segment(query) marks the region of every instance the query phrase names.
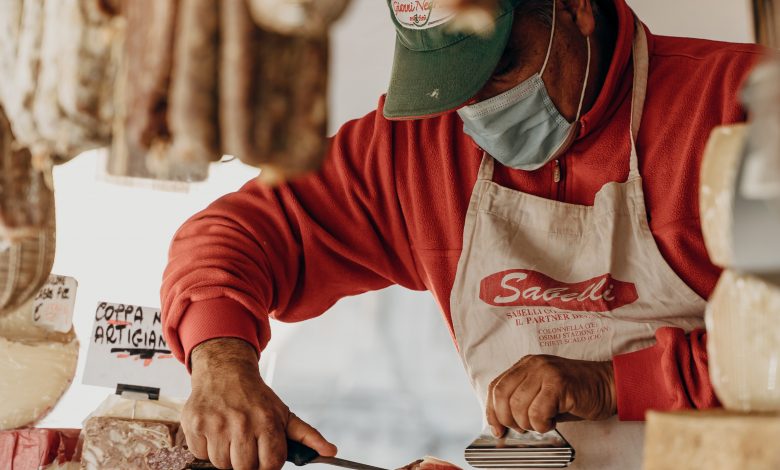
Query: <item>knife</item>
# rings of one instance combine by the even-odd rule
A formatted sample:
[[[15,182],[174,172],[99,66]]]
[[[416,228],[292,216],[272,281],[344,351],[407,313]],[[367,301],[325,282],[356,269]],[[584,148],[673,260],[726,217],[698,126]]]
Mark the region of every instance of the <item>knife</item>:
[[[388,470],[385,469],[343,459],[334,457],[325,457],[321,456],[314,450],[296,441],[287,440],[287,454],[286,461],[290,462],[297,466],[303,466],[312,463],[326,464],[356,470]],[[188,454],[191,459],[186,468],[197,470],[204,470],[217,469],[210,461],[196,459],[187,451],[183,449],[180,451]]]
[[[356,470],[387,470],[385,469],[347,460],[335,457],[325,457],[321,456],[314,450],[298,442],[287,440],[287,461],[292,463],[297,466],[301,466],[313,463],[325,464],[345,468]]]

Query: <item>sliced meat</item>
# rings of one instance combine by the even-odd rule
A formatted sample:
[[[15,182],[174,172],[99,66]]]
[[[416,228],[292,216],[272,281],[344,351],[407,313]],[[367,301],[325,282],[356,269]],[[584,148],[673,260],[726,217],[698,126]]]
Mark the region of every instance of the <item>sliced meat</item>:
[[[150,470],[184,470],[192,467],[198,461],[190,451],[184,447],[177,446],[172,448],[164,448],[153,451],[146,456],[146,464]]]
[[[418,460],[398,469],[399,470],[461,470],[461,468],[448,462],[432,457],[426,457],[423,459]]]
[[[86,421],[83,432],[84,442],[82,452],[82,470],[113,470],[142,469],[146,468],[146,458],[150,453],[163,448],[169,448],[173,446],[176,433],[179,427],[177,423],[104,417],[93,417]]]

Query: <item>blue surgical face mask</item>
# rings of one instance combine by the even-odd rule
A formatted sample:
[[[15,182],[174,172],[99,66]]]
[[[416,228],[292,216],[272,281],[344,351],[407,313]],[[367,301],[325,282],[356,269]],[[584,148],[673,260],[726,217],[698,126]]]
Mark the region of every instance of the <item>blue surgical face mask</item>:
[[[550,56],[555,30],[555,5],[553,11],[553,24],[546,58],[541,71],[512,89],[485,101],[461,108],[458,112],[464,123],[464,132],[472,138],[483,150],[505,166],[517,169],[532,171],[540,168],[567,150],[576,137],[577,127],[562,116],[550,98],[542,78]],[[579,120],[588,80],[591,56],[590,41],[587,37],[588,60],[587,68],[579,105],[575,122]]]

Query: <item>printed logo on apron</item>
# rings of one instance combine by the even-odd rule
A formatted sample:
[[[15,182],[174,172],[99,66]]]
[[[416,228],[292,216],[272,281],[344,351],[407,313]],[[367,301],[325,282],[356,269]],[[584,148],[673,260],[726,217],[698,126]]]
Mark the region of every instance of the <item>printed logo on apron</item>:
[[[540,348],[544,349],[566,345],[600,341],[611,329],[600,321],[598,312],[608,312],[632,303],[639,298],[634,284],[617,280],[608,274],[577,283],[565,283],[533,270],[515,269],[497,273],[487,277],[480,282],[480,299],[486,304],[499,307],[519,307],[508,311],[492,311],[492,313],[504,316],[508,323],[518,328],[534,328]]]
[[[617,280],[608,274],[581,282],[573,283],[561,282],[536,271],[520,269],[498,272],[483,279],[480,285],[480,298],[487,304],[497,306],[550,306],[565,310],[584,312],[607,312],[632,303],[639,298],[634,284]]]

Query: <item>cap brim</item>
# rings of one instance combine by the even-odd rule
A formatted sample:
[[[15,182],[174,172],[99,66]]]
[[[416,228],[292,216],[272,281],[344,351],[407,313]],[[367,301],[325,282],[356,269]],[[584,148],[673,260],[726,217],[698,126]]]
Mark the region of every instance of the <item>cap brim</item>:
[[[511,11],[496,19],[494,30],[488,34],[474,34],[452,45],[432,51],[419,52],[408,49],[396,38],[395,54],[391,79],[384,106],[383,113],[387,119],[411,119],[435,116],[460,107],[476,94],[487,82],[494,71],[503,53],[512,29],[514,13]]]

